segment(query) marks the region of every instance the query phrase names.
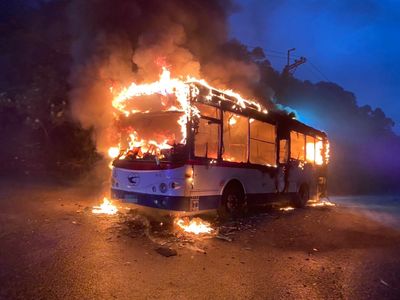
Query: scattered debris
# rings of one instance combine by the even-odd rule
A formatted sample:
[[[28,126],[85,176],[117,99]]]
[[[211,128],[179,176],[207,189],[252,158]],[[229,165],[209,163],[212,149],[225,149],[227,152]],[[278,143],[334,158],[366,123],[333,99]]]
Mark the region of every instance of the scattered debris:
[[[390,286],[387,282],[382,279],[380,279],[380,283],[388,287]]]
[[[182,244],[181,247],[184,248],[197,252],[204,254],[206,254],[206,251],[205,250],[194,245],[188,244]]]
[[[328,200],[320,200],[322,201],[314,200],[310,200],[307,205],[307,206],[312,207],[331,207],[336,206],[336,204],[331,202]]]
[[[242,231],[247,231],[253,234],[257,232],[259,224],[269,218],[277,218],[277,216],[270,213],[259,214],[225,223],[220,223],[216,220],[210,220],[206,221],[199,218],[191,219],[176,219],[171,223],[155,222],[153,223],[143,215],[139,214],[137,210],[128,210],[130,211],[118,214],[119,220],[107,229],[113,231],[115,235],[122,236],[128,236],[132,238],[140,238],[145,237],[155,244],[155,251],[164,256],[173,256],[176,248],[186,249],[204,254],[206,254],[207,244],[209,239],[219,239],[226,242],[233,242],[235,234]],[[251,251],[251,248],[247,247],[246,250]]]
[[[288,207],[282,207],[278,210],[286,212],[291,211],[293,211],[295,208],[291,206],[286,206]]]
[[[140,215],[136,214],[136,212],[134,211],[130,211],[127,215],[122,218],[122,219],[118,224],[119,226],[117,227],[121,233],[130,237],[133,238],[141,237],[146,235],[149,236],[150,224],[150,222],[144,217]]]
[[[161,255],[167,257],[175,256],[177,255],[177,251],[169,247],[166,247],[162,246],[155,249],[155,251]]]
[[[232,242],[233,240],[233,239],[227,236],[220,234],[219,234],[215,236],[215,238],[229,242]]]

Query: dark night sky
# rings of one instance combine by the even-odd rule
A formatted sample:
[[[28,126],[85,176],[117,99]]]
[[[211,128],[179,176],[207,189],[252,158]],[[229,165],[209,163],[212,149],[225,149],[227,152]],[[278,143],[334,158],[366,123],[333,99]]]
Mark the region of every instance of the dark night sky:
[[[298,78],[310,80],[314,82],[327,80],[336,82],[348,90],[354,92],[360,105],[368,104],[373,107],[380,107],[396,122],[395,131],[400,133],[400,10],[400,1],[392,0],[345,0],[329,1],[305,0],[301,1],[295,0],[267,1],[259,0],[236,0],[241,7],[230,19],[231,27],[231,35],[246,44],[253,46],[260,46],[264,48],[269,59],[280,71],[286,62],[286,50],[293,47],[297,49],[295,54],[307,57],[310,62],[300,67],[295,74]]]

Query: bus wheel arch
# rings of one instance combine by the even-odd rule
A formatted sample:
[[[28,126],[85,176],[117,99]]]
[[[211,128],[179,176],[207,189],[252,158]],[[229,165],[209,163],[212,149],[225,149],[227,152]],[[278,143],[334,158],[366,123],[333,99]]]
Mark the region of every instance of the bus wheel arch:
[[[293,198],[293,205],[298,208],[304,208],[310,198],[310,189],[308,184],[304,182],[305,183],[301,183],[299,188]]]
[[[220,203],[218,209],[218,214],[221,219],[225,220],[239,217],[243,215],[246,211],[247,207],[246,197],[246,193],[243,184],[237,179],[230,179],[224,187],[222,191]]]

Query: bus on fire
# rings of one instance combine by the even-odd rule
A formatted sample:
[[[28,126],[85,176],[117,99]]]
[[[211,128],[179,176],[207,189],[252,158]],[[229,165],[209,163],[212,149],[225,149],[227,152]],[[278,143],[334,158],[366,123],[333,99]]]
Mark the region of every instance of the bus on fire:
[[[187,105],[185,109],[174,109],[182,105],[182,95],[170,93],[141,94],[136,104],[141,106],[135,113],[127,115],[121,114],[119,121],[119,128],[129,142],[112,163],[112,181],[111,194],[113,199],[118,199],[130,203],[143,210],[162,215],[185,215],[216,212],[223,218],[238,216],[249,206],[266,204],[268,202],[275,202],[284,197],[289,198],[295,207],[304,207],[309,199],[317,200],[326,196],[327,182],[327,167],[329,156],[329,144],[325,133],[299,122],[285,112],[275,111],[267,111],[258,104],[225,93],[198,82],[186,83]]]

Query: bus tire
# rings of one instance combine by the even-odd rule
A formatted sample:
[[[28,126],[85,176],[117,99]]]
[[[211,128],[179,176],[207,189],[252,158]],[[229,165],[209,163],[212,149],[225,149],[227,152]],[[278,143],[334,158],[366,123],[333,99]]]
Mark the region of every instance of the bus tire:
[[[247,206],[245,200],[245,193],[243,187],[239,181],[232,181],[226,186],[223,192],[218,210],[218,215],[222,220],[226,220],[235,219],[241,217],[245,212]]]
[[[306,205],[310,197],[309,196],[309,188],[307,184],[302,184],[294,197],[293,201],[293,205],[297,208],[304,208]]]

